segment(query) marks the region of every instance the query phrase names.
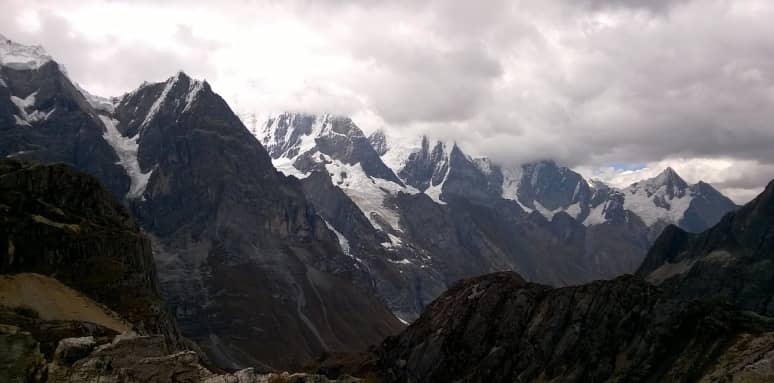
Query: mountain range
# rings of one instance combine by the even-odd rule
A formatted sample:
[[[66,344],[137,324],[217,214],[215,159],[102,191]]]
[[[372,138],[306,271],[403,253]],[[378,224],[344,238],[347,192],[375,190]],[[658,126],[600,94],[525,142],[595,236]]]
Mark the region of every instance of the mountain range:
[[[667,226],[673,223],[689,233],[709,228],[738,207],[707,183],[689,185],[670,169],[621,190],[586,180],[576,172],[548,160],[511,167],[467,155],[457,144],[420,137],[408,144],[379,131],[368,136],[348,117],[284,113],[268,121],[255,137],[210,85],[179,72],[163,82],[147,83],[120,97],[108,99],[91,95],[69,79],[65,70],[39,47],[22,46],[0,36],[0,157],[66,164],[93,176],[137,218],[153,257],[158,287],[183,336],[195,342],[216,365],[230,369],[252,366],[268,369],[298,367],[325,351],[358,351],[402,330],[404,324],[418,317],[429,304],[460,279],[498,271],[514,271],[529,281],[556,286],[574,285],[636,271],[651,244]]]
[[[336,232],[342,248],[347,248],[358,264],[365,265],[375,280],[377,288],[395,314],[406,319],[414,319],[432,299],[460,278],[503,270],[514,270],[532,281],[560,286],[610,278],[635,271],[653,241],[668,224],[675,224],[691,232],[704,230],[720,220],[723,215],[737,208],[733,202],[707,183],[688,184],[670,167],[656,177],[638,182],[620,190],[598,181],[589,181],[572,170],[548,160],[509,167],[497,164],[486,158],[472,158],[453,142],[433,141],[426,137],[392,139],[380,130],[368,136],[348,117],[284,113],[267,121],[257,135],[280,172],[300,178],[306,188],[311,202]],[[385,270],[385,259],[393,266]]]

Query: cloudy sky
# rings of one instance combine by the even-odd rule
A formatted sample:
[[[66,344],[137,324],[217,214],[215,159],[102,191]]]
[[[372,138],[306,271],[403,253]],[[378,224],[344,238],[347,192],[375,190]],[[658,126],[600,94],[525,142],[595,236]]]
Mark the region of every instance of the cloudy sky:
[[[689,181],[708,180],[740,203],[759,193],[774,171],[774,1],[663,0],[387,1],[362,0],[278,1],[221,1],[216,9],[207,1],[32,1],[0,0],[0,34],[23,43],[40,44],[65,67],[72,78],[93,93],[108,96],[124,94],[144,81],[162,81],[179,70],[206,80],[241,114],[261,117],[284,110],[349,114],[366,132],[381,128],[402,137],[424,134],[457,142],[472,155],[487,155],[506,164],[547,158],[620,186],[671,166]]]

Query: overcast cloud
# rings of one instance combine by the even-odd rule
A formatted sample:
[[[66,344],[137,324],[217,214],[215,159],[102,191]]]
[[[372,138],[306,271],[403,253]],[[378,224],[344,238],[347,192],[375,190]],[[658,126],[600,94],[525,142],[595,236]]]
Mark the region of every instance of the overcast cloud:
[[[263,116],[285,110],[350,114],[366,132],[381,128],[402,136],[424,134],[458,141],[468,152],[511,164],[549,158],[619,186],[672,166],[689,181],[709,181],[740,203],[757,194],[774,173],[774,1],[661,0],[499,1],[251,1],[213,2],[153,1],[30,1],[0,0],[0,33],[23,43],[41,44],[67,69],[73,79],[97,95],[121,95],[145,81],[161,81],[181,69],[193,76],[205,79],[240,112]]]

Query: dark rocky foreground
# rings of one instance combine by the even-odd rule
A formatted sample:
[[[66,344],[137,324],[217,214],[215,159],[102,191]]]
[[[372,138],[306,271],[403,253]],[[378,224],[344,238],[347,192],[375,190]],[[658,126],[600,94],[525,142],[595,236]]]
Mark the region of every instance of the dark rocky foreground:
[[[514,273],[497,273],[460,282],[431,304],[419,319],[399,336],[389,338],[370,353],[354,357],[330,356],[316,368],[332,376],[343,371],[364,376],[371,374],[389,382],[661,382],[726,381],[763,382],[774,378],[774,321],[730,306],[674,300],[667,297],[662,290],[635,276],[625,276],[618,279],[559,289],[528,283]]]
[[[65,165],[43,165],[3,158],[0,162],[0,257],[0,274],[35,273],[53,277],[68,286],[103,304],[134,325],[134,330],[142,334],[163,334],[174,344],[179,336],[174,320],[165,312],[159,292],[150,241],[140,231],[138,224],[125,209],[93,177],[77,172]]]

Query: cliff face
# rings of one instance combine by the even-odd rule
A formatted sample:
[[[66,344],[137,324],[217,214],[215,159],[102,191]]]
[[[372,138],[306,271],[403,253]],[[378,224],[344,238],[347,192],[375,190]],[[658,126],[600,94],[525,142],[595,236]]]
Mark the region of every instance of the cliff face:
[[[0,160],[0,259],[0,274],[35,273],[52,277],[111,309],[133,324],[138,333],[163,334],[174,343],[178,337],[176,326],[163,308],[163,303],[159,293],[150,242],[140,231],[137,223],[97,180],[63,165],[43,165],[8,159]]]

